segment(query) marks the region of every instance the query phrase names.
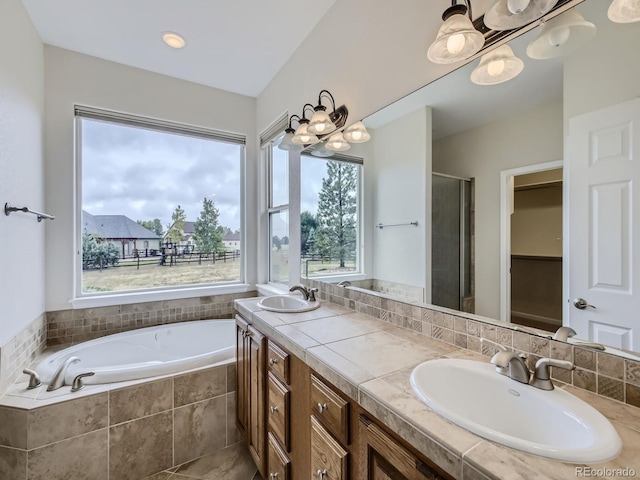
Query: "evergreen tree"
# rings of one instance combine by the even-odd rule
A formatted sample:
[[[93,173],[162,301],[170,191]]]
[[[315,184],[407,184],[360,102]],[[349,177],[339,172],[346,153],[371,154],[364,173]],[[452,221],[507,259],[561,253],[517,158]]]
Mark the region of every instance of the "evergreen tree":
[[[160,236],[162,236],[164,232],[162,224],[160,220],[160,219],[155,218],[157,219],[155,219],[151,221],[145,221],[137,220],[137,223]]]
[[[301,214],[300,224],[301,232],[301,252],[304,256],[304,254],[310,253],[310,248],[311,244],[309,241],[311,233],[317,228],[317,219],[311,212],[307,211],[303,211]]]
[[[172,224],[168,226],[168,230],[167,234],[170,240],[175,244],[177,244],[181,241],[183,233],[184,223],[186,219],[186,214],[184,210],[178,205],[172,215]]]
[[[341,269],[345,266],[345,261],[355,257],[356,247],[356,193],[357,169],[355,165],[342,162],[327,161],[327,175],[322,182],[322,187],[319,193],[319,199],[317,217],[318,227],[315,232],[315,249],[324,256],[329,256],[333,259],[339,259]]]
[[[96,234],[91,234],[84,230],[82,237],[82,266],[83,270],[96,269],[101,269],[117,265],[119,261],[119,253],[117,248],[112,244],[108,242],[104,242],[102,238]]]
[[[203,198],[203,207],[199,217],[194,224],[194,241],[197,248],[200,253],[222,253],[225,249],[222,239],[223,235],[223,227],[218,225],[219,211],[215,206],[213,200]]]

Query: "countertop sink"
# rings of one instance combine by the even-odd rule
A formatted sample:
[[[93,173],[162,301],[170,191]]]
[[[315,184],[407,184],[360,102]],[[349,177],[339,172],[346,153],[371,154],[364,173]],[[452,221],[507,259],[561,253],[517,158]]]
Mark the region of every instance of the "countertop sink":
[[[316,301],[312,302],[296,296],[288,295],[274,295],[272,296],[266,297],[258,302],[258,306],[264,310],[282,313],[297,313],[309,311],[316,309],[320,307],[320,302]]]
[[[411,373],[411,384],[418,397],[430,408],[450,421],[480,436],[506,446],[545,457],[572,463],[594,463],[607,461],[618,455],[622,446],[621,439],[612,424],[598,411],[577,397],[559,388],[549,391],[544,391],[529,385],[520,383],[496,372],[494,365],[477,361],[458,359],[436,359],[419,364]]]

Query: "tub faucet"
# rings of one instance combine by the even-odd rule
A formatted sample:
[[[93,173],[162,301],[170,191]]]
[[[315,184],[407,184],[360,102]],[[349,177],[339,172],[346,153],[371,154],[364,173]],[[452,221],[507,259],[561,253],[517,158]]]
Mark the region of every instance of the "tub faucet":
[[[75,356],[71,356],[64,361],[57,369],[49,386],[47,387],[47,391],[53,391],[58,389],[65,385],[65,378],[66,372],[68,368],[71,364],[79,362],[81,359]]]
[[[301,285],[295,285],[290,288],[289,292],[299,291],[301,292],[305,300],[312,301],[312,302],[316,301],[315,293],[318,291],[317,288],[313,288],[307,289],[305,286]]]
[[[336,286],[343,287],[351,286],[351,282],[347,280],[344,280],[337,283]]]

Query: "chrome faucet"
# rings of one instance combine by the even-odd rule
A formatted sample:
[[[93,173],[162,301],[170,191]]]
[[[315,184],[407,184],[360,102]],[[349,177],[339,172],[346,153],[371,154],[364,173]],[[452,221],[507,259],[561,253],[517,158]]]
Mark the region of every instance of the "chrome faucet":
[[[554,386],[551,381],[549,367],[563,368],[566,369],[571,370],[575,369],[575,365],[571,362],[564,360],[558,360],[547,358],[541,358],[536,362],[534,371],[529,382],[534,387],[544,390],[553,390]]]
[[[57,369],[50,384],[47,388],[47,391],[53,391],[58,389],[65,385],[65,378],[66,372],[68,368],[71,364],[79,362],[81,359],[75,356],[71,356],[64,361]]]
[[[344,280],[337,283],[336,286],[340,287],[344,287],[351,286],[351,282],[347,280]]]
[[[571,327],[563,326],[562,326],[555,332],[552,338],[555,340],[561,341],[565,341],[565,342],[571,337],[575,336],[577,332],[573,329]]]
[[[496,365],[496,371],[501,374],[513,379],[521,383],[529,384],[530,373],[525,362],[526,357],[523,357],[514,352],[508,350],[507,348],[500,344],[484,338],[480,338],[481,344],[489,344],[493,346],[499,351],[491,358],[490,363]]]
[[[315,293],[319,290],[317,288],[313,288],[307,289],[305,286],[301,285],[295,285],[290,288],[289,292],[299,291],[301,292],[305,300],[306,300],[314,302],[316,301]]]
[[[568,338],[574,337],[577,332],[570,327],[564,326],[558,329],[555,333],[552,338],[555,340],[568,342]],[[596,350],[605,351],[606,347],[599,343],[581,340],[576,339],[572,343],[582,347],[596,349]]]

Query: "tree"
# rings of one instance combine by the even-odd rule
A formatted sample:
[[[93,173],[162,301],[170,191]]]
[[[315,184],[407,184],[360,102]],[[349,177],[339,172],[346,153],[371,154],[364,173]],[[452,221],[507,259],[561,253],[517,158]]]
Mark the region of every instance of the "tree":
[[[279,237],[274,235],[272,238],[272,244],[275,248],[276,246],[276,250],[280,250],[282,245],[282,241],[281,240]]]
[[[82,266],[83,270],[109,268],[107,267],[117,265],[119,261],[119,253],[117,247],[108,242],[103,242],[103,240],[98,234],[91,234],[84,230],[82,237]]]
[[[320,254],[339,260],[341,268],[345,267],[345,260],[355,257],[356,247],[356,188],[357,170],[355,165],[342,162],[327,161],[327,176],[323,178],[322,185],[319,195],[317,218],[318,227],[315,232],[315,247]]]
[[[301,252],[304,256],[304,254],[310,253],[311,248],[311,244],[309,241],[311,237],[311,233],[315,231],[318,225],[317,220],[315,215],[308,211],[302,211],[300,220],[301,236]]]
[[[155,220],[145,221],[137,220],[137,223],[149,230],[155,233],[162,238],[164,232],[162,224],[159,218],[153,219]]]
[[[172,224],[167,226],[168,229],[167,234],[168,238],[175,244],[177,244],[181,241],[183,233],[184,225],[186,218],[186,214],[184,210],[178,205],[172,215]]]
[[[219,211],[215,206],[213,200],[203,198],[203,207],[199,217],[194,224],[194,241],[196,246],[200,253],[221,253],[225,251],[224,245],[222,239],[223,233],[223,229],[218,223]]]

